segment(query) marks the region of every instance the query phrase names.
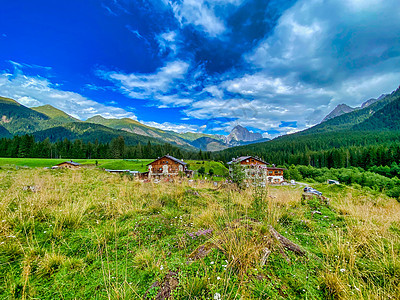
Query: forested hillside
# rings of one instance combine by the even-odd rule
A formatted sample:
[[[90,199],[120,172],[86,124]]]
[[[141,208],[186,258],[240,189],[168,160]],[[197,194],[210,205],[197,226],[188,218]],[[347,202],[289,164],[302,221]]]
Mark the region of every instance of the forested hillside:
[[[115,129],[122,130],[128,132],[150,137],[163,139],[166,142],[172,143],[183,146],[190,147],[189,141],[182,138],[177,133],[173,132],[166,131],[156,128],[145,125],[135,120],[129,118],[115,119],[107,119],[103,117],[99,116],[94,116],[96,117],[89,118],[86,122],[103,125]]]
[[[354,126],[354,130],[400,130],[400,96],[398,98],[381,109],[375,113],[369,118],[363,122]]]
[[[335,132],[304,135],[293,134],[281,137],[268,142],[231,148],[214,154],[213,158],[227,161],[234,157],[245,155],[256,155],[263,158],[270,163],[279,164],[299,164],[310,165],[318,167],[333,167],[338,168],[342,167],[355,166],[367,167],[374,165],[386,165],[392,162],[400,160],[400,131],[373,132],[363,131],[343,131],[341,132]]]
[[[80,122],[74,122],[51,128],[42,131],[34,132],[33,135],[37,141],[42,141],[48,138],[52,143],[65,138],[72,141],[79,139],[85,142],[93,142],[96,140],[101,143],[107,143],[121,135],[123,137],[127,145],[136,145],[139,143],[145,144],[149,141],[154,144],[163,144],[163,142],[157,139],[136,134],[120,130],[112,129],[103,125]]]
[[[21,134],[30,133],[44,128],[50,118],[44,114],[37,112],[22,105],[11,99],[0,97],[0,124],[5,128],[12,134]]]
[[[188,152],[170,144],[152,144],[149,140],[146,144],[140,143],[136,145],[126,145],[123,137],[119,136],[110,140],[110,142],[103,143],[98,140],[94,142],[86,142],[80,139],[72,141],[66,138],[52,143],[48,137],[42,141],[38,141],[31,135],[24,135],[22,136],[15,136],[9,139],[5,138],[0,138],[0,157],[39,158],[63,158],[68,159],[73,158],[92,159],[115,158],[151,158],[163,156],[167,153],[176,157],[183,158],[199,158],[198,153]],[[200,158],[209,158],[206,153]]]
[[[56,121],[59,121],[60,123],[79,122],[79,120],[54,107],[50,105],[44,105],[42,106],[30,108],[33,110],[43,114]]]
[[[11,135],[8,131],[7,129],[0,125],[0,138],[12,137],[11,136]]]
[[[351,130],[356,125],[363,122],[369,118],[375,113],[384,107],[388,104],[400,98],[400,89],[397,90],[386,96],[380,100],[362,109],[356,110],[352,112],[344,114],[317,125],[309,129],[308,129],[296,134],[301,135],[319,133],[336,131],[347,130]]]

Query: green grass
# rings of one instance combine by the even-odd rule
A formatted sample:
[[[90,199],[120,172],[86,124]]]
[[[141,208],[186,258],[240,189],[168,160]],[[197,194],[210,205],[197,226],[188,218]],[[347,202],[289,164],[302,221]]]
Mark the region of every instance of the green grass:
[[[10,166],[14,165],[23,167],[24,166],[33,168],[40,167],[51,167],[57,164],[65,161],[70,159],[55,159],[33,158],[0,158],[0,166]],[[73,161],[83,164],[95,165],[96,159],[73,159]],[[115,161],[114,159],[98,159],[99,165]]]
[[[224,299],[394,299],[399,295],[400,276],[400,204],[396,200],[343,186],[315,186],[331,197],[330,207],[315,199],[301,201],[301,187],[268,187],[264,189],[238,190],[231,186],[216,189],[211,183],[191,182],[151,184],[132,180],[128,177],[116,176],[94,168],[78,170],[50,170],[38,169],[0,170],[0,276],[0,299],[142,299],[147,292],[149,300],[155,298],[159,288],[149,289],[155,281],[162,283],[169,272],[177,272],[177,286],[173,291],[174,299],[213,299],[217,292]],[[307,251],[307,257],[297,256],[286,249],[280,249],[269,233],[269,225]],[[206,256],[192,261],[202,245],[211,251]],[[265,265],[259,265],[265,247],[272,251]],[[40,188],[38,193],[23,190],[25,185],[34,185]],[[213,230],[204,235],[204,230]]]
[[[147,164],[153,161],[152,159],[133,159],[131,160],[117,160],[111,161],[104,163],[100,163],[100,167],[106,169],[107,169],[128,170],[126,169],[133,170],[143,172],[148,171],[148,169]]]
[[[124,160],[120,159],[73,159],[73,161],[86,165],[95,165],[97,160],[99,168],[110,169],[126,169],[144,172],[148,170],[147,164],[153,161],[153,159],[128,159]],[[46,167],[50,167],[70,159],[55,159],[33,158],[0,158],[0,166],[12,166],[29,167],[33,168],[37,167],[41,168]],[[201,167],[205,168],[207,175],[211,167],[213,169],[215,174],[224,177],[228,176],[228,170],[221,162],[188,160],[186,161],[189,165],[189,169],[193,170],[197,170]]]
[[[205,171],[208,175],[210,169],[212,168],[214,170],[214,174],[217,175],[227,177],[228,175],[228,170],[224,165],[223,163],[214,161],[208,161],[190,160],[184,161],[189,164],[189,169],[198,171],[197,170],[202,167],[206,168],[205,169]]]

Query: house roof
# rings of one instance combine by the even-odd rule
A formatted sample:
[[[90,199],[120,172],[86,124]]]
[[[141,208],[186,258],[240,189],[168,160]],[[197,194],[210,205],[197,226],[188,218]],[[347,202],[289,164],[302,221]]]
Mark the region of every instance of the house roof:
[[[69,161],[67,161],[57,164],[57,166],[64,164],[68,164],[76,166],[80,166],[80,163],[74,162],[71,160]]]
[[[155,162],[164,158],[167,158],[172,160],[182,165],[184,165],[188,164],[176,158],[169,155],[165,155],[165,156],[159,158],[148,164],[146,165],[149,165]]]
[[[226,164],[230,164],[243,161],[247,159],[252,158],[257,160],[268,165],[268,163],[259,158],[251,156],[243,156],[236,158]]]

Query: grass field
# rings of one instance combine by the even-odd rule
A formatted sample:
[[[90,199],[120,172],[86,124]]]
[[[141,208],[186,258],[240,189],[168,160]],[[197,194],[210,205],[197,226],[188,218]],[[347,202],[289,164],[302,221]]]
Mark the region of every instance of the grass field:
[[[150,159],[128,159],[124,160],[120,159],[74,159],[74,161],[85,165],[95,165],[97,161],[99,168],[124,170],[127,169],[143,172],[148,171],[147,164],[154,160]],[[0,166],[12,166],[36,168],[52,167],[57,164],[65,161],[65,159],[53,159],[31,158],[0,158]],[[213,161],[200,161],[190,160],[186,161],[189,165],[189,169],[196,170],[203,166],[208,174],[211,167],[214,171],[215,175],[226,177],[228,174],[228,170],[222,163]]]
[[[57,164],[65,161],[70,159],[54,159],[34,158],[0,158],[0,166],[16,166],[23,167],[38,168],[51,167]],[[99,165],[109,163],[116,161],[115,159],[74,159],[73,161],[83,164],[91,165],[95,165],[96,161],[98,161]]]
[[[172,299],[400,299],[400,203],[393,199],[342,186],[319,185],[315,186],[331,197],[329,206],[316,199],[301,201],[301,188],[291,187],[238,190],[230,185],[215,187],[209,182],[143,183],[95,169],[69,170],[22,169],[17,170],[1,169],[0,174],[0,289],[0,299],[166,299],[162,295],[172,294]],[[305,250],[305,255],[299,255],[283,247],[272,234],[269,226]],[[23,188],[28,185],[35,185],[37,193]]]

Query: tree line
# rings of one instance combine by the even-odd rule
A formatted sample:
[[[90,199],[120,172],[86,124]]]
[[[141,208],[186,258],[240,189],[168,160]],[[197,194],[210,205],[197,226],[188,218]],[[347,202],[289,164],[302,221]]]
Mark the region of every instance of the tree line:
[[[79,139],[72,141],[66,138],[53,143],[47,138],[42,141],[36,141],[33,135],[23,135],[21,136],[15,136],[11,138],[4,138],[0,139],[0,157],[27,158],[37,158],[94,159],[153,158],[162,156],[168,154],[180,159],[210,159],[210,155],[208,152],[186,151],[167,143],[154,145],[150,141],[142,145],[140,142],[138,145],[128,146],[125,143],[124,137],[120,136],[111,140],[109,143],[101,143],[97,140],[94,142],[85,142]]]

